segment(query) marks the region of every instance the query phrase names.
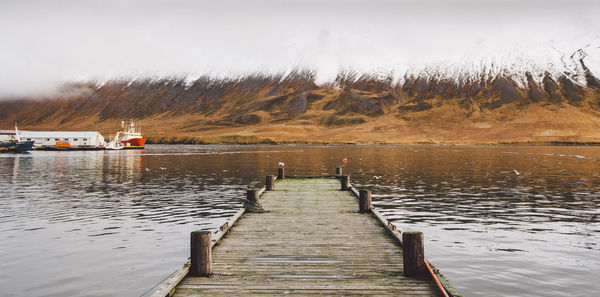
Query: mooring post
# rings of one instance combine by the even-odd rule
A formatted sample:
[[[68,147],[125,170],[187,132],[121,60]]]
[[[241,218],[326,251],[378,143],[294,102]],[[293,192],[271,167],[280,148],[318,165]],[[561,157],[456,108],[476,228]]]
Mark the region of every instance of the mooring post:
[[[277,179],[283,179],[285,178],[284,169],[285,168],[282,167],[278,168],[278,174]]]
[[[350,182],[349,177],[348,175],[345,175],[341,176],[341,190],[348,190],[350,186]]]
[[[266,190],[274,190],[275,184],[275,176],[271,175],[267,175],[269,176],[266,176]]]
[[[359,212],[362,213],[370,212],[372,208],[371,199],[371,191],[366,189],[361,189],[359,193]]]
[[[247,192],[247,200],[256,202],[256,200],[257,202],[259,197],[258,193],[258,190],[250,189],[248,189]]]
[[[211,231],[192,231],[191,234],[190,246],[191,254],[190,252],[191,264],[189,270],[190,276],[210,276],[212,272],[211,238]]]
[[[336,167],[336,169],[335,174],[338,175],[342,175],[342,168],[340,167]]]
[[[404,275],[408,277],[419,277],[424,276],[426,271],[426,267],[424,253],[423,232],[403,232],[402,237],[403,259]]]

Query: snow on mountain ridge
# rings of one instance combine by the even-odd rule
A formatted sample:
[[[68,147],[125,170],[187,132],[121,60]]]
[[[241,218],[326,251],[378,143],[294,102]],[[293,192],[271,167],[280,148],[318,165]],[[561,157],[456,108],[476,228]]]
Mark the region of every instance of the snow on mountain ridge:
[[[398,84],[403,85],[409,80],[422,79],[428,82],[452,82],[457,86],[463,86],[475,83],[488,84],[498,77],[504,77],[509,79],[519,88],[526,89],[530,78],[537,84],[541,86],[545,77],[549,76],[556,83],[560,77],[565,76],[579,86],[588,86],[586,71],[594,75],[600,71],[600,41],[593,43],[589,43],[580,48],[560,47],[550,42],[542,45],[537,49],[533,50],[532,43],[527,46],[523,46],[518,49],[497,49],[497,55],[491,55],[491,51],[485,50],[494,47],[489,45],[480,44],[481,51],[477,57],[465,55],[456,59],[426,63],[416,63],[407,66],[401,65],[371,68],[351,66],[340,66],[336,76],[323,77],[318,68],[313,68],[296,64],[291,66],[284,72],[275,73],[263,72],[209,75],[192,75],[164,76],[156,75],[148,77],[129,77],[125,75],[115,79],[98,79],[93,82],[99,86],[116,81],[126,81],[122,88],[127,88],[135,81],[143,80],[155,84],[171,84],[176,81],[182,80],[186,87],[191,87],[198,79],[208,79],[209,83],[204,86],[209,89],[213,84],[241,81],[249,77],[260,77],[274,79],[280,83],[299,78],[312,81],[317,85],[331,85],[335,87],[340,79],[351,83],[355,83],[361,80],[370,80],[382,82],[386,82],[390,85]],[[59,92],[41,97],[48,98],[59,95],[64,95],[64,86],[59,86]],[[478,51],[472,48],[471,53]],[[483,54],[490,55],[483,58]]]
[[[523,89],[527,84],[527,73],[531,74],[536,83],[540,84],[547,73],[555,80],[564,75],[581,86],[587,86],[585,71],[580,60],[584,62],[586,66],[593,74],[597,73],[596,69],[600,69],[600,60],[595,58],[600,56],[600,47],[590,45],[570,53],[561,52],[548,45],[545,55],[531,60],[531,52],[508,53],[503,56],[488,57],[477,60],[463,58],[460,62],[445,62],[431,63],[413,66],[397,81],[402,84],[409,78],[421,78],[453,81],[458,85],[476,81],[490,81],[499,76],[510,78]]]

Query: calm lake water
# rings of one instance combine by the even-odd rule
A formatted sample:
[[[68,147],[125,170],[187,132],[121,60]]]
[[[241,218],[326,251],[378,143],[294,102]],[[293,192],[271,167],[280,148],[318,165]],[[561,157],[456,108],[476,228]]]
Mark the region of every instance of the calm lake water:
[[[35,152],[25,154],[0,154],[0,286],[3,296],[140,296],[175,270],[188,258],[189,231],[200,229],[215,229],[240,207],[248,185],[259,185],[267,174],[275,174],[278,161],[286,162],[286,173],[292,175],[331,175],[343,158],[348,158],[347,172],[355,185],[372,187],[373,203],[402,229],[423,231],[426,239],[426,255],[466,296],[593,296],[600,292],[600,208],[600,147],[352,146],[151,146],[139,151]]]

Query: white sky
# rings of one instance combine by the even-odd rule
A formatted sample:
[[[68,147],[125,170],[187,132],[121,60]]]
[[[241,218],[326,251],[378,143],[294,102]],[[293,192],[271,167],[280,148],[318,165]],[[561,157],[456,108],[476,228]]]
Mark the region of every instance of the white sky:
[[[120,77],[148,77],[182,75],[194,77],[204,74],[221,76],[258,72],[284,72],[292,67],[304,67],[316,70],[320,81],[332,80],[340,69],[353,69],[364,72],[391,71],[402,77],[406,72],[435,67],[444,72],[480,70],[482,65],[499,67],[536,69],[559,68],[561,53],[571,54],[576,50],[587,46],[588,64],[597,74],[600,70],[600,0],[504,0],[448,0],[400,1],[386,0],[307,1],[297,0],[257,1],[231,0],[227,1],[89,0],[16,1],[0,0],[0,97],[37,95],[51,93],[61,82],[75,80],[103,80]]]

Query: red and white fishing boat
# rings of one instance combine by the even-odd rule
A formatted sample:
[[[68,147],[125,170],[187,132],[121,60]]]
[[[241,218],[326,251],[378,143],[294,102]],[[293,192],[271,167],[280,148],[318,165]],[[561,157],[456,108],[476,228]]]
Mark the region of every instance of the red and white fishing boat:
[[[121,126],[121,130],[117,132],[115,137],[125,148],[130,147],[143,147],[146,141],[147,140],[141,136],[140,130],[141,130],[139,126],[136,126],[133,120],[130,120],[130,124],[128,125],[125,124],[125,121],[122,121]]]

